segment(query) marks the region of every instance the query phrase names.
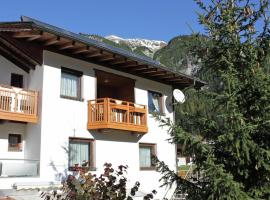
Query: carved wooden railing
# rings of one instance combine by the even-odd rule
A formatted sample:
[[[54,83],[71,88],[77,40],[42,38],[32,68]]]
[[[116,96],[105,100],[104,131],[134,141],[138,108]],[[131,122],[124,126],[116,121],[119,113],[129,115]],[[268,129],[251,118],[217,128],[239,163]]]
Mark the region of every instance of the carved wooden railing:
[[[132,132],[145,133],[148,131],[147,124],[147,110],[146,106],[120,100],[108,98],[99,99],[93,100],[88,101],[88,129],[90,130],[111,129],[131,131]]]
[[[0,119],[15,121],[28,122],[36,123],[38,119],[37,114],[38,96],[38,92],[32,91],[22,90],[24,89],[4,85],[0,85]]]

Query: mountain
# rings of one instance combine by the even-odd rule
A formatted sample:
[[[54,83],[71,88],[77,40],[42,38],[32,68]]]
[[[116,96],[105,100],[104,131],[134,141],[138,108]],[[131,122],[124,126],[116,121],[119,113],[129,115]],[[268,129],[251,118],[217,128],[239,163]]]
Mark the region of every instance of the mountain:
[[[137,38],[133,39],[126,39],[113,35],[109,35],[111,36],[106,36],[105,38],[118,44],[125,44],[129,46],[132,50],[133,52],[141,54],[142,53],[147,56],[152,57],[156,51],[162,48],[167,45],[167,43],[163,41],[155,40],[141,39]]]
[[[162,64],[168,67],[186,74],[191,75],[195,75],[198,68],[198,60],[191,54],[191,50],[196,41],[195,37],[190,35],[178,36],[170,40],[168,44],[163,41],[144,39],[126,39],[113,35],[108,36],[104,37],[98,35],[82,34],[86,37],[100,41],[116,47],[121,48],[125,50],[130,51],[139,55],[150,57],[158,61]]]
[[[199,67],[199,63],[198,59],[194,56],[192,52],[194,47],[199,44],[198,43],[199,41],[197,36],[189,35],[183,35],[172,38],[166,46],[162,48],[155,52],[153,59],[158,61],[164,65],[173,69],[189,75],[196,75],[196,71],[197,72]]]
[[[155,52],[160,49],[167,45],[167,43],[163,41],[154,40],[142,39],[137,39],[139,38],[133,39],[126,39],[113,35],[108,36],[104,37],[98,35],[88,34],[82,34],[83,36],[100,41],[116,47],[124,49],[132,52],[142,56],[145,56],[153,58]]]

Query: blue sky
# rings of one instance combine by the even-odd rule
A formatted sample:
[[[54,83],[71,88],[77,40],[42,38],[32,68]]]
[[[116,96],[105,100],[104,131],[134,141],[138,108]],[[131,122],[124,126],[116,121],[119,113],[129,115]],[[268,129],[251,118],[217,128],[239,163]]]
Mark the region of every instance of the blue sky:
[[[78,32],[96,34],[104,36],[113,34],[126,38],[144,38],[168,41],[175,36],[191,33],[190,25],[194,31],[202,31],[202,27],[198,23],[196,11],[200,11],[193,0],[74,0],[46,0],[42,1],[36,0],[1,0],[0,17],[0,21],[18,21],[20,16],[24,15],[35,18],[44,22],[64,28],[74,32]]]

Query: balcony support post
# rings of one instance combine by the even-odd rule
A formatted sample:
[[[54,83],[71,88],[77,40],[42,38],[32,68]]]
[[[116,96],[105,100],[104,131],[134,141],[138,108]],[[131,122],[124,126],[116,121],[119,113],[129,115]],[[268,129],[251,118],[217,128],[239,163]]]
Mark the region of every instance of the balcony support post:
[[[104,120],[106,123],[109,122],[109,108],[110,110],[109,105],[109,100],[110,99],[106,98],[104,100]]]
[[[129,112],[130,108],[130,103],[128,102],[127,116],[127,122],[128,126],[129,124],[130,118],[129,120],[130,116],[130,110]]]

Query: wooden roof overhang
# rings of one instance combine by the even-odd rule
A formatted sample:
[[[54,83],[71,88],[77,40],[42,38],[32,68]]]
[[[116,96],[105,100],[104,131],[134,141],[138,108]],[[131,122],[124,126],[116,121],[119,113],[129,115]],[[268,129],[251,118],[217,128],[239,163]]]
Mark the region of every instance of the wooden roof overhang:
[[[37,65],[41,65],[42,63],[42,49],[38,47],[35,47],[31,45],[26,45],[22,43],[19,43],[12,38],[8,35],[4,33],[0,32],[0,55],[1,55],[13,63],[20,68],[29,73],[30,69],[35,69],[36,64]]]
[[[149,58],[143,56],[139,56],[130,52],[117,48],[111,46],[104,43],[61,29],[27,17],[22,17],[22,22],[0,23],[0,33],[7,35],[14,39],[40,46],[44,49],[47,50],[79,59],[113,69],[131,74],[148,79],[171,85],[177,88],[184,88],[193,84],[197,87],[200,87],[206,84],[206,83],[192,77],[172,70]]]

